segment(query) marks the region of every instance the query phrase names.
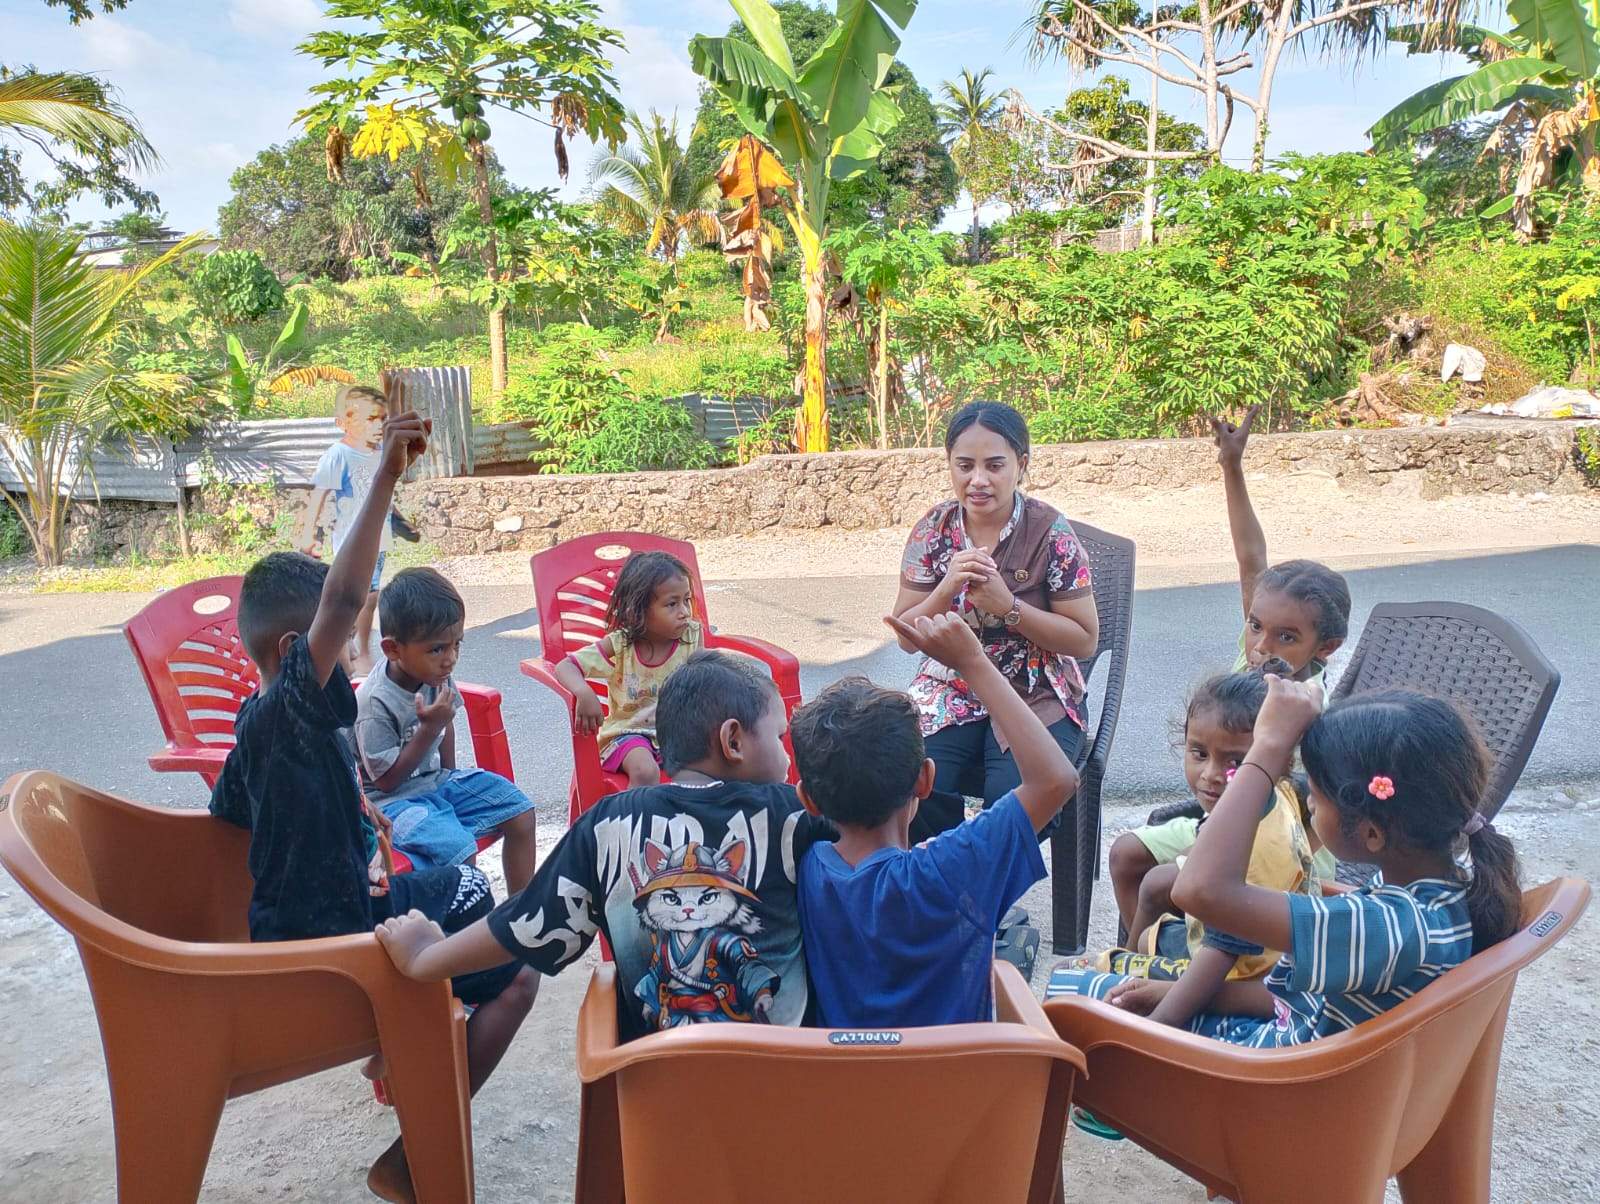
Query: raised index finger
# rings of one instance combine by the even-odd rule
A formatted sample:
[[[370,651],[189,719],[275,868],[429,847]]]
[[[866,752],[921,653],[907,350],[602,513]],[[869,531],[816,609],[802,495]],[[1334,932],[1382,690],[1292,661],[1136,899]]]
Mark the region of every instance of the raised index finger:
[[[1249,407],[1243,419],[1239,425],[1239,430],[1243,433],[1248,434],[1261,408],[1259,404],[1254,404]]]

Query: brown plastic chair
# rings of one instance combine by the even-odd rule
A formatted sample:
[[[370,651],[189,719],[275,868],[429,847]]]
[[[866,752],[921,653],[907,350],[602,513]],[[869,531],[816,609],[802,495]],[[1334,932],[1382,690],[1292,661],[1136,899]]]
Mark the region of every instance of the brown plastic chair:
[[[0,790],[0,861],[34,900],[75,938],[88,980],[103,1040],[115,1127],[118,1198],[124,1204],[176,1204],[197,1199],[224,1101],[383,1051],[387,1062],[387,1088],[395,1104],[418,1197],[427,1204],[456,1204],[474,1198],[464,1016],[447,983],[417,983],[399,975],[371,934],[292,942],[251,944],[245,927],[252,880],[245,865],[250,835],[199,810],[155,808],[104,794],[52,773],[35,770],[12,776]]]
[[[1096,1001],[1076,997],[1048,1000],[1043,1007],[1060,1035],[1085,1051],[1089,1073],[1076,1094],[1082,1107],[1217,1194],[1245,1204],[1293,1199],[1311,1204],[1376,1204],[1384,1199],[1387,1178],[1398,1177],[1403,1200],[1487,1204],[1495,1100],[1505,1022],[1518,971],[1551,948],[1585,911],[1591,892],[1587,883],[1564,877],[1524,893],[1521,930],[1448,973],[1401,1005],[1347,1032],[1291,1049],[1252,1051],[1159,1025]]]
[[[1052,838],[1052,943],[1056,955],[1081,954],[1086,947],[1094,884],[1099,873],[1102,818],[1101,790],[1120,712],[1130,649],[1136,547],[1133,541],[1075,521],[1072,526],[1090,561],[1099,621],[1099,640],[1095,655],[1079,662],[1086,683],[1090,682],[1095,668],[1102,659],[1106,660],[1105,685],[1098,718],[1079,758],[1080,787]]]
[[[580,1204],[675,1204],[688,1196],[701,1204],[741,1204],[755,1198],[771,1202],[893,1202],[1046,1201],[1059,1197],[1064,1123],[1083,1056],[1057,1038],[1018,972],[1006,963],[993,967],[998,1022],[882,1031],[805,1029],[734,1024],[700,1024],[618,1044],[616,967],[607,963],[596,970],[579,1015],[577,1061],[582,1094],[576,1201]]]

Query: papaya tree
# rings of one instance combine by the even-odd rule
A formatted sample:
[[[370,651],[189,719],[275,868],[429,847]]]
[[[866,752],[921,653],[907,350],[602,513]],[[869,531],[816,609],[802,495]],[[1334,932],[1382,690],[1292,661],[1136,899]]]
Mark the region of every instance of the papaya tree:
[[[1378,148],[1398,145],[1471,117],[1505,111],[1500,124],[1488,135],[1497,149],[1516,125],[1532,121],[1513,192],[1482,215],[1492,217],[1509,210],[1519,235],[1533,234],[1535,192],[1552,184],[1563,165],[1590,191],[1600,195],[1600,158],[1595,149],[1600,128],[1600,0],[1509,0],[1508,15],[1515,24],[1504,34],[1463,24],[1441,36],[1426,26],[1407,26],[1391,31],[1391,38],[1406,43],[1410,51],[1457,51],[1479,64],[1473,71],[1441,80],[1417,92],[1379,119],[1368,132]]]
[[[552,128],[556,162],[562,179],[568,175],[567,140],[579,133],[614,144],[623,137],[621,106],[609,54],[623,46],[621,33],[600,23],[601,6],[588,0],[327,0],[326,16],[360,23],[352,27],[315,32],[298,50],[348,74],[312,87],[315,102],[297,115],[308,130],[323,133],[330,175],[339,176],[346,156],[429,157],[450,179],[469,171],[478,214],[486,233],[480,247],[485,279],[473,295],[488,308],[492,388],[498,395],[508,380],[506,323],[512,288],[499,260],[487,146],[492,133],[490,112],[515,114]]]
[[[731,5],[755,44],[730,37],[697,36],[690,41],[691,66],[732,109],[744,130],[772,147],[794,180],[794,203],[784,210],[800,253],[805,294],[805,350],[803,400],[797,419],[796,444],[802,451],[827,451],[826,342],[828,293],[824,255],[830,185],[865,173],[883,149],[885,137],[903,116],[894,94],[884,83],[918,0],[836,0],[833,31],[810,57],[797,65],[773,6],[766,0],[730,0]]]

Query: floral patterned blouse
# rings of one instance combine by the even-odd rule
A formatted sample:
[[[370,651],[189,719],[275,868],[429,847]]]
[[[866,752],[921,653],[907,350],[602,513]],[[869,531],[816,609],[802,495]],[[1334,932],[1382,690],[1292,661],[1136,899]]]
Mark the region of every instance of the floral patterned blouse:
[[[1013,511],[992,554],[1007,587],[1016,598],[1039,609],[1049,609],[1049,603],[1093,593],[1088,558],[1068,521],[1053,507],[1017,492]],[[1081,727],[1085,726],[1084,678],[1074,657],[1045,650],[1003,625],[1003,616],[984,614],[963,597],[956,602],[963,618],[975,629],[987,655],[1047,725],[1065,716]],[[903,555],[900,580],[906,589],[930,594],[945,577],[954,554],[970,547],[959,502],[953,499],[936,505],[914,526]],[[986,719],[987,710],[961,677],[937,662],[925,657],[908,691],[918,708],[925,737],[951,725]]]

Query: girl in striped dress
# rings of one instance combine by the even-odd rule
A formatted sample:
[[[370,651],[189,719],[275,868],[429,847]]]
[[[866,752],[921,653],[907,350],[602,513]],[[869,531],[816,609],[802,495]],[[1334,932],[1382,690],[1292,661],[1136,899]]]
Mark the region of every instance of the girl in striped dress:
[[[1203,826],[1170,894],[1174,904],[1207,926],[1285,953],[1263,980],[1228,983],[1187,1027],[1203,1035],[1256,1048],[1294,1045],[1344,1031],[1399,1004],[1462,961],[1508,936],[1517,925],[1521,900],[1514,846],[1477,811],[1488,781],[1490,758],[1469,722],[1451,703],[1399,689],[1354,695],[1323,711],[1320,687],[1273,677],[1256,722],[1251,749]],[[1312,822],[1321,841],[1342,860],[1378,865],[1374,881],[1352,892],[1324,897],[1273,891],[1247,882],[1245,873],[1257,824],[1275,783],[1286,774],[1298,743],[1310,783]],[[1090,993],[1147,1016],[1173,983],[1130,979],[1096,985]]]

